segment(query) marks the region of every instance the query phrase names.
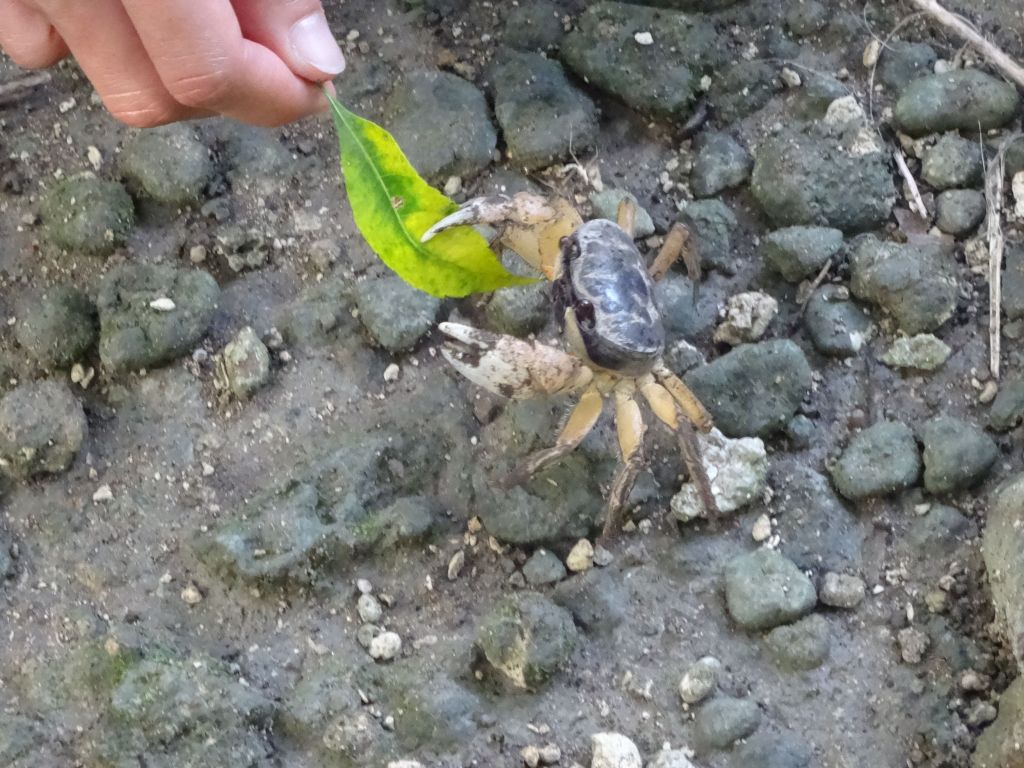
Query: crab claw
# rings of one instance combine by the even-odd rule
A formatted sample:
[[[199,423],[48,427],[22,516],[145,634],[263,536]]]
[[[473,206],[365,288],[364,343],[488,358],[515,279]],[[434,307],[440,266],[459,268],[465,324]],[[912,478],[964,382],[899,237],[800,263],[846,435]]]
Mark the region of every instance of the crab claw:
[[[556,197],[550,198],[530,192],[521,192],[513,196],[501,195],[474,198],[466,202],[456,211],[438,222],[424,233],[421,240],[427,242],[441,233],[453,227],[481,224],[492,225],[499,230],[499,241],[516,253],[535,269],[541,272],[550,280],[557,277],[562,238],[569,236],[583,224],[580,215],[567,200]]]
[[[504,195],[489,197],[480,197],[472,199],[463,204],[458,210],[444,218],[428,229],[421,237],[421,242],[426,243],[444,231],[455,227],[482,224],[500,223],[506,221],[509,217],[509,210],[511,206],[511,198]]]
[[[587,385],[593,377],[593,371],[579,359],[555,347],[533,341],[522,340],[512,336],[496,334],[455,323],[444,322],[438,327],[446,337],[441,353],[455,369],[472,382],[496,394],[513,399],[525,399],[577,390]]]

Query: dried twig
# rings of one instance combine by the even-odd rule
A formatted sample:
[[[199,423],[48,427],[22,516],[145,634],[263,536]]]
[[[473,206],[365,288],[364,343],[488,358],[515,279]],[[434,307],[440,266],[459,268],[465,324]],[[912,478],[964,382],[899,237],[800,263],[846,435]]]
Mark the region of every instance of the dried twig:
[[[1002,228],[1002,214],[1005,178],[1005,153],[1010,144],[1023,137],[1019,132],[1004,140],[986,173],[985,185],[987,206],[986,226],[989,257],[989,327],[990,369],[993,379],[998,380],[1000,376],[1001,354],[1002,266],[1004,249],[1004,238]]]
[[[826,280],[834,265],[833,258],[830,257],[810,284],[805,287],[801,285],[798,296],[803,296],[798,300],[799,308],[790,330],[790,335],[797,333],[807,310],[810,301],[814,294]]]
[[[52,80],[52,76],[46,72],[38,72],[4,83],[0,81],[0,106],[4,106],[18,101],[24,98],[35,88],[48,83]]]
[[[918,186],[908,166],[902,150],[897,147],[894,151],[894,158],[901,175],[906,183],[911,195],[910,207],[917,212],[922,219],[928,221],[929,215],[920,193]]]
[[[881,38],[871,30],[865,15],[865,23],[874,40],[879,43],[879,51],[871,65],[868,88],[868,115],[874,122],[874,102],[875,82],[878,65],[882,55],[896,35],[902,28],[921,17],[923,13],[917,12],[904,17],[892,28],[884,39]],[[867,7],[865,3],[864,9],[866,14]]]
[[[936,0],[910,0],[913,4],[945,26],[958,34],[972,45],[994,66],[1000,70],[1005,76],[1024,88],[1024,68],[1007,54],[984,37],[959,16],[942,7]]]
[[[833,267],[833,259],[829,258],[819,272],[808,288],[805,296],[800,303],[800,315],[802,316],[805,311],[810,299],[817,290],[824,282]]]

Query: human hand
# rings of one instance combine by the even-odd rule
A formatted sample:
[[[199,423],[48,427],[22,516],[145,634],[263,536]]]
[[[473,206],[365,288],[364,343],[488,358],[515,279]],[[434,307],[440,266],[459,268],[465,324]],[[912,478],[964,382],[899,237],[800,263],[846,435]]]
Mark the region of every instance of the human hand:
[[[327,104],[317,85],[344,71],[345,59],[330,31],[319,0],[0,0],[0,47],[23,68],[46,68],[72,53],[112,114],[129,125],[143,127],[220,114],[251,124],[271,126],[284,124],[325,109]]]

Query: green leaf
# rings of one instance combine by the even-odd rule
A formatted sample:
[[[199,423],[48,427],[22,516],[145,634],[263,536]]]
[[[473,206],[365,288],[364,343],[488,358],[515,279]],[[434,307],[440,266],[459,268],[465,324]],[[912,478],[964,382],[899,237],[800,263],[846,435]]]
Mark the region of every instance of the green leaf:
[[[485,239],[470,227],[460,227],[445,231],[425,244],[419,240],[427,229],[458,208],[456,204],[424,181],[417,173],[391,135],[381,127],[352,113],[328,94],[339,139],[341,163],[347,193],[356,224],[368,244],[390,268],[413,287],[438,297],[459,297],[509,286],[533,283],[533,279],[516,276],[505,270]]]

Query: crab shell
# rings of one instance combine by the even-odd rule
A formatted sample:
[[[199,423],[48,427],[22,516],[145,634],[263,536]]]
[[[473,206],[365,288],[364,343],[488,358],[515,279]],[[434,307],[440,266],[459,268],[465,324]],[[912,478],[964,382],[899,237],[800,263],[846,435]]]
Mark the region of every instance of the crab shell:
[[[653,283],[643,258],[627,233],[615,223],[600,219],[585,223],[562,243],[561,262],[553,288],[556,310],[564,322],[567,340],[575,352],[599,367],[622,375],[635,376],[650,372],[660,359],[665,348],[665,330],[655,301]]]

